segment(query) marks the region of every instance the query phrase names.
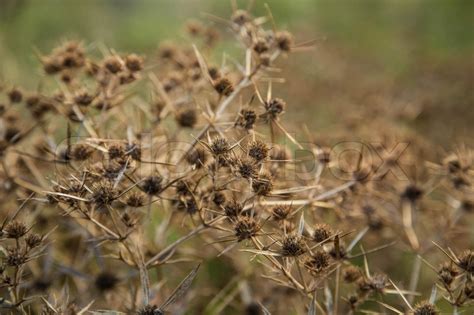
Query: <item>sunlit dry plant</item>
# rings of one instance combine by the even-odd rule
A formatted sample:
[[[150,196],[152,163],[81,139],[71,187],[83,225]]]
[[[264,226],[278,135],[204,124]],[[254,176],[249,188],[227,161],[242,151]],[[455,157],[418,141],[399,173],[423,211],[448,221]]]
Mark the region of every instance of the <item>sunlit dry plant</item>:
[[[0,230],[0,314],[121,314],[158,315],[167,314],[351,314],[395,312],[422,315],[440,314],[440,307],[456,314],[472,311],[474,295],[474,256],[472,248],[473,179],[472,152],[464,147],[436,162],[426,162],[416,151],[408,152],[411,170],[403,181],[389,172],[397,164],[397,154],[383,150],[383,142],[375,150],[383,160],[380,166],[362,149],[355,158],[340,159],[328,144],[308,133],[303,138],[288,131],[301,129],[285,117],[297,108],[294,99],[285,90],[280,70],[287,56],[311,48],[313,41],[298,44],[297,36],[278,28],[268,5],[263,17],[251,14],[252,0],[248,9],[239,9],[235,3],[228,19],[206,14],[204,21],[191,21],[186,28],[191,44],[162,43],[157,54],[120,53],[99,43],[91,47],[80,41],[64,41],[49,53],[36,52],[47,85],[36,92],[7,82],[1,91],[0,132],[2,223]],[[216,60],[216,43],[229,32],[243,54]],[[420,280],[421,269],[426,265],[432,274],[427,285]],[[409,262],[409,271],[395,272],[402,257]]]

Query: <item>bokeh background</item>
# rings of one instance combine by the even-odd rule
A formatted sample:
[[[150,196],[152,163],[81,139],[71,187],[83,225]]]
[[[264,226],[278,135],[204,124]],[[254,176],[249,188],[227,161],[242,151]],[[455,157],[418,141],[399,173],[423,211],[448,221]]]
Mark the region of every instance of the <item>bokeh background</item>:
[[[447,148],[466,141],[472,144],[474,113],[473,79],[474,67],[474,0],[358,0],[265,0],[270,6],[278,26],[292,31],[298,41],[318,39],[314,50],[292,55],[285,67],[289,80],[279,93],[290,98],[291,107],[299,109],[288,113],[294,121],[306,124],[318,133],[336,134],[349,120],[358,126],[367,124],[369,137],[374,131],[374,120],[386,127],[381,117],[389,117],[388,121],[412,129],[442,148]],[[8,78],[9,84],[19,82],[32,88],[37,84],[40,72],[33,48],[46,53],[62,39],[82,39],[88,43],[102,43],[123,52],[153,53],[162,41],[168,39],[187,40],[183,25],[191,18],[209,21],[204,12],[227,18],[231,13],[230,1],[217,0],[0,0],[0,79]],[[265,14],[264,1],[255,1],[254,14]],[[217,51],[233,50],[224,40]],[[246,8],[248,1],[237,1],[240,7]]]

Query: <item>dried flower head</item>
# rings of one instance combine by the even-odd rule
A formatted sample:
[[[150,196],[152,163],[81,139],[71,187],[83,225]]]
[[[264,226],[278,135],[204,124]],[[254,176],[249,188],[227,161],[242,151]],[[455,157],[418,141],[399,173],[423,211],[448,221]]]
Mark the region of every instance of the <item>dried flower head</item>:
[[[234,88],[232,82],[227,78],[223,77],[219,78],[214,82],[214,88],[217,92],[219,94],[225,96],[229,96],[234,90]]]
[[[199,148],[193,148],[186,156],[186,160],[189,164],[194,166],[198,168],[200,168],[205,165],[205,164],[207,160],[207,155],[206,151],[202,148],[198,147]]]
[[[240,175],[244,178],[249,179],[254,178],[257,174],[257,170],[258,172],[257,166],[253,160],[252,160],[248,158],[244,157],[238,159],[236,165],[237,163],[237,170]]]
[[[23,93],[20,89],[16,88],[12,88],[8,93],[8,97],[11,103],[19,103],[22,101],[23,97]]]
[[[469,273],[474,274],[474,251],[470,250],[466,250],[458,256],[458,266],[463,270]]]
[[[261,39],[257,39],[253,46],[253,50],[258,54],[261,54],[269,50],[269,48],[268,44],[265,39],[259,38]]]
[[[445,263],[443,264],[442,264],[438,271],[438,276],[440,281],[444,284],[448,286],[450,286],[456,276],[457,276],[458,272],[453,264],[449,263]]]
[[[163,178],[160,176],[148,176],[142,180],[139,186],[146,194],[151,195],[155,195],[161,192],[162,190],[162,186]]]
[[[217,156],[225,154],[230,151],[231,148],[229,143],[226,138],[219,137],[215,137],[217,138],[213,139],[210,145],[210,148],[213,155]]]
[[[247,11],[243,10],[237,10],[232,14],[231,19],[231,21],[239,26],[241,26],[251,21],[251,16]]]
[[[26,225],[21,222],[17,221],[11,221],[5,228],[3,232],[5,233],[6,237],[14,239],[18,239],[24,236],[28,231],[28,229]]]
[[[237,126],[241,127],[245,129],[251,129],[253,128],[257,118],[257,113],[253,110],[246,109],[242,109],[240,112],[235,124]]]
[[[305,244],[301,236],[291,234],[286,236],[285,236],[282,241],[282,245],[281,250],[283,256],[289,256],[293,257],[303,255],[306,251]]]
[[[439,313],[435,306],[427,301],[422,301],[416,305],[413,311],[413,314],[416,315],[438,315]]]
[[[329,239],[334,233],[332,229],[329,225],[322,223],[323,224],[318,224],[314,227],[313,238],[315,242],[319,243]]]
[[[125,153],[125,149],[123,145],[119,144],[113,144],[109,146],[108,151],[108,155],[110,159],[115,159],[124,157]]]
[[[269,151],[269,149],[267,145],[263,142],[259,140],[258,140],[251,142],[248,147],[248,152],[249,156],[253,158],[255,161],[260,162],[264,160],[268,157]]]
[[[262,173],[257,176],[252,182],[252,188],[254,192],[258,195],[265,196],[270,194],[273,188],[272,176],[270,174],[266,173]]]
[[[16,247],[12,248],[7,248],[7,253],[6,257],[5,262],[7,266],[17,267],[22,265],[26,263],[28,259],[27,255],[20,249]]]
[[[142,194],[144,193],[137,192],[133,192],[129,194],[126,199],[126,204],[129,206],[134,208],[141,207],[145,204],[145,195]]]
[[[237,238],[238,242],[240,242],[244,240],[249,239],[257,234],[260,229],[260,227],[258,223],[253,217],[243,216],[239,216],[236,222],[234,227],[235,235]]]
[[[328,267],[329,267],[331,257],[325,252],[321,250],[320,250],[312,254],[305,262],[304,265],[308,270],[308,271],[314,275],[317,275],[323,271]]]
[[[278,205],[274,207],[273,207],[271,211],[272,213],[272,218],[276,221],[286,220],[291,213],[292,209],[292,207],[290,206],[282,205]]]
[[[274,98],[268,101],[265,101],[264,105],[265,109],[265,113],[260,115],[260,117],[267,121],[270,120],[274,120],[278,118],[280,114],[282,114],[286,106],[286,102],[279,98]]]
[[[43,240],[41,236],[35,233],[30,233],[32,234],[28,234],[25,238],[25,242],[29,248],[35,248],[40,245]]]
[[[291,49],[293,45],[293,38],[292,34],[287,31],[280,31],[275,34],[275,38],[277,45],[279,49],[285,52],[289,52]]]
[[[143,69],[143,58],[135,54],[129,54],[131,55],[127,55],[125,59],[125,64],[128,70],[132,72],[137,72]]]

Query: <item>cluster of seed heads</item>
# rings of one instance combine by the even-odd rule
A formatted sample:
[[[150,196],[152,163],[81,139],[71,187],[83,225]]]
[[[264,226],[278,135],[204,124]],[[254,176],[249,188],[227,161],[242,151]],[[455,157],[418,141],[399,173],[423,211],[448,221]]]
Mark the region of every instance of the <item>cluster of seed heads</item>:
[[[282,65],[279,57],[301,50],[290,32],[277,30],[270,11],[264,17],[256,17],[246,10],[235,9],[227,20],[210,15],[208,22],[191,21],[186,28],[192,45],[161,43],[158,53],[145,58],[136,54],[123,54],[105,48],[98,52],[79,41],[66,41],[49,53],[37,53],[47,83],[36,92],[8,83],[2,84],[0,103],[1,210],[3,221],[0,231],[0,312],[7,314],[81,314],[101,311],[145,315],[160,315],[168,313],[218,314],[352,314],[390,309],[421,315],[440,314],[436,305],[446,303],[457,313],[474,305],[474,254],[467,241],[472,220],[474,175],[470,150],[463,147],[436,163],[423,161],[416,150],[405,152],[418,171],[405,181],[379,171],[382,166],[362,158],[348,163],[355,167],[344,180],[324,168],[341,165],[327,145],[309,137],[302,142],[286,130],[297,127],[284,120],[284,114],[295,109],[293,99],[284,100],[285,90],[274,76]],[[244,51],[243,58],[222,63],[211,58],[222,28],[229,29]],[[401,254],[413,260],[413,270],[391,274],[388,269]],[[199,268],[186,275],[190,262],[208,263],[211,276],[200,274],[196,291],[191,287]],[[316,171],[312,174],[305,160],[291,150],[311,152]],[[432,274],[429,288],[420,283],[419,270],[426,265]],[[214,263],[227,270],[215,280]],[[397,163],[388,155],[389,167]]]

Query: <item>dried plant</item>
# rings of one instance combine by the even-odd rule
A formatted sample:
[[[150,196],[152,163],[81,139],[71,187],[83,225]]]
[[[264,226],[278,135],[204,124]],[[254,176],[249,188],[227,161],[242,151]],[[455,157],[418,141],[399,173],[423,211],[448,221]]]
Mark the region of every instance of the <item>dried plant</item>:
[[[192,45],[162,43],[158,53],[147,58],[136,54],[121,54],[100,44],[97,52],[79,41],[66,41],[47,54],[37,53],[45,77],[43,87],[35,92],[9,84],[3,84],[0,126],[2,225],[0,231],[0,306],[2,314],[166,314],[352,314],[359,313],[440,314],[439,307],[458,314],[472,310],[474,297],[472,235],[473,189],[472,150],[462,147],[437,163],[425,161],[412,146],[402,153],[409,163],[400,168],[398,152],[387,153],[390,142],[380,144],[382,164],[367,158],[368,152],[360,151],[360,156],[341,162],[336,151],[310,135],[299,137],[287,131],[296,127],[284,115],[294,109],[293,99],[282,99],[282,79],[278,77],[282,59],[309,48],[314,42],[298,43],[290,32],[278,30],[269,8],[265,16],[255,18],[249,11],[235,8],[228,20],[208,14],[206,22],[192,21],[186,26]],[[210,56],[225,27],[242,50],[242,56],[225,56],[222,64]],[[391,274],[403,253],[410,258],[410,271]],[[419,284],[422,267],[429,269],[432,294]],[[417,171],[402,173],[408,178],[400,178],[393,168]],[[306,152],[310,158],[298,158],[295,151]]]

